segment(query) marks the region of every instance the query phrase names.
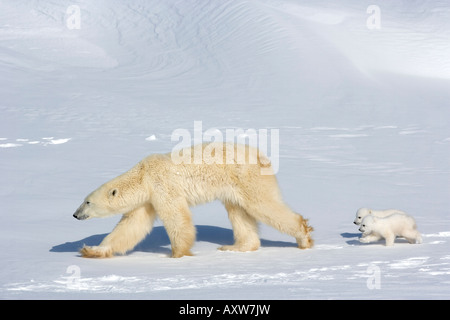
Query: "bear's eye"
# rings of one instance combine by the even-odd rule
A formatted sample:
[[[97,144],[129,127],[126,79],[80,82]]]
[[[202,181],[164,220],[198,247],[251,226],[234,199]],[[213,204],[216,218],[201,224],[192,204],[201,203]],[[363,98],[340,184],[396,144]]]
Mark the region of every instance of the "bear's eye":
[[[90,201],[86,201],[86,205],[90,205]]]
[[[365,224],[361,225],[364,227],[365,227]]]
[[[109,196],[115,197],[117,195],[118,191],[117,189],[113,189],[109,191]]]

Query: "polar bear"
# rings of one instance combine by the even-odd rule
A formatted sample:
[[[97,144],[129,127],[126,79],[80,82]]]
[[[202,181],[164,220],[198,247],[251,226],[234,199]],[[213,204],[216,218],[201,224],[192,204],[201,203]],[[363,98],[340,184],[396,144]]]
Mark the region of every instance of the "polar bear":
[[[225,246],[218,249],[236,251],[248,251],[257,250],[260,245],[257,223],[260,221],[296,238],[299,248],[304,249],[312,247],[311,233],[313,229],[301,215],[295,213],[284,203],[274,174],[267,174],[267,170],[271,170],[270,160],[255,148],[238,144],[213,142],[185,148],[177,152],[177,161],[172,161],[174,152],[166,154],[154,154],[144,159],[128,171],[104,184],[87,196],[73,216],[80,220],[123,213],[123,217],[111,233],[97,246],[85,246],[80,250],[82,257],[110,257],[116,254],[123,254],[132,249],[151,231],[154,220],[157,216],[161,219],[170,239],[173,257],[192,255],[191,250],[195,240],[195,231],[189,207],[218,199],[224,204],[231,222],[235,241],[233,245]],[[261,169],[266,169],[265,174],[261,174]]]
[[[422,243],[422,239],[421,234],[417,231],[415,219],[407,214],[395,213],[383,218],[370,215],[366,216],[362,221],[360,226],[359,231],[363,232],[363,237],[360,238],[360,242],[367,243],[377,241],[384,237],[386,246],[392,246],[397,236],[405,238],[409,243]]]
[[[405,212],[396,209],[378,210],[374,210],[367,208],[361,208],[356,212],[356,216],[355,219],[353,223],[359,226],[364,217],[368,215],[372,215],[378,217],[385,217],[395,213],[406,214]]]

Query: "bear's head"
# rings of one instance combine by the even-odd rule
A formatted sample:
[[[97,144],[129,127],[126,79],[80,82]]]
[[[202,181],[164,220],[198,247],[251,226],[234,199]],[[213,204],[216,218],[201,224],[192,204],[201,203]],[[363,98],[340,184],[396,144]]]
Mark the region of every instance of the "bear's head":
[[[357,225],[360,225],[362,220],[368,215],[372,213],[372,210],[367,208],[361,208],[357,211],[355,219],[353,223]]]
[[[374,225],[376,222],[378,218],[377,218],[372,215],[367,215],[362,221],[360,225],[359,231],[363,233],[363,235],[367,235],[371,233],[373,230]]]
[[[104,184],[87,196],[83,202],[73,215],[76,219],[81,220],[97,217],[105,217],[116,214],[122,214],[130,211],[143,204],[147,199],[147,195],[146,188],[142,185],[142,180],[137,178],[131,174],[124,174]]]
[[[119,190],[115,188],[108,190],[105,188],[101,187],[87,196],[84,201],[76,211],[73,215],[76,219],[82,220],[95,217],[104,217],[112,215],[118,213],[116,209],[118,206],[116,203],[119,197]]]

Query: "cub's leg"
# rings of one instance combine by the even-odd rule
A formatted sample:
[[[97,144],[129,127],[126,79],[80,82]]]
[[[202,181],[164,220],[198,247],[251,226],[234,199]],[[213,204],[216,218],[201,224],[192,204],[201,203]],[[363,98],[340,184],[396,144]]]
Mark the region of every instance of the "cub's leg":
[[[409,230],[405,232],[404,232],[403,236],[409,243],[414,244],[419,244],[423,242],[422,237],[419,231],[415,230]]]
[[[123,254],[132,249],[151,231],[156,214],[152,204],[146,204],[133,210],[128,213],[124,214],[122,218],[112,232],[107,236],[104,239],[99,246],[84,246],[80,251],[82,257],[93,258],[104,258],[113,256],[115,254]]]
[[[241,207],[237,205],[233,204],[229,202],[225,202],[224,204],[228,212],[228,215],[232,225],[234,236],[235,243],[232,245],[228,245],[220,247],[219,250],[242,251],[253,251],[258,249],[260,245],[260,240],[258,234],[258,230],[257,223],[256,219],[251,216]]]
[[[393,246],[395,241],[396,236],[395,235],[395,234],[390,232],[383,235],[383,236],[385,239],[385,245],[388,246]]]
[[[362,243],[368,243],[377,241],[381,239],[381,236],[377,234],[372,233],[366,236],[363,236],[358,240]]]
[[[157,208],[158,214],[162,221],[170,239],[172,250],[172,257],[176,258],[184,256],[192,256],[191,249],[195,241],[196,231],[192,221],[191,214],[187,203],[180,201],[180,203],[174,202],[165,205],[164,208]]]
[[[295,213],[279,199],[275,197],[270,198],[262,196],[263,197],[254,198],[246,202],[243,206],[247,213],[256,219],[275,228],[281,232],[288,234],[296,238],[299,248],[304,249],[309,248],[313,246],[313,241],[310,234],[313,230],[313,228],[307,224],[307,220],[300,215]]]

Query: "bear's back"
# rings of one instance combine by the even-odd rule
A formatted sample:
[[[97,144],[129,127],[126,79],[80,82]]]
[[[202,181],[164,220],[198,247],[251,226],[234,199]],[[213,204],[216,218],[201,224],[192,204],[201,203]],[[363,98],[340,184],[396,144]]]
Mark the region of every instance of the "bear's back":
[[[416,224],[414,218],[408,215],[400,213],[395,213],[385,218],[381,218],[380,221],[382,221],[385,226],[391,229],[395,232],[399,232],[404,229],[407,228],[414,229],[416,228]]]

